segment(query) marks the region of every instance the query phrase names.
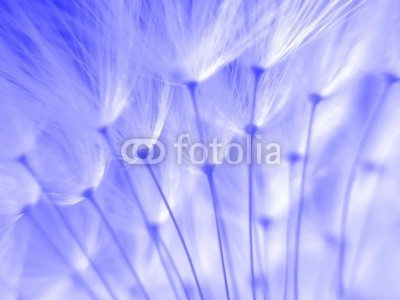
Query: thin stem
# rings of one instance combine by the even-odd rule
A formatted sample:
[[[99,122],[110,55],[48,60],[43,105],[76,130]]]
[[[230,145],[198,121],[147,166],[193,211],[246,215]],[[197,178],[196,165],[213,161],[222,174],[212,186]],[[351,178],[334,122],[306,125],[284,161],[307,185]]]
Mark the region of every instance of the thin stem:
[[[192,82],[188,84],[189,90],[195,115],[195,120],[196,124],[200,137],[200,142],[204,143],[205,139],[203,128],[199,112],[196,94],[197,88],[197,82]],[[225,291],[227,299],[229,300],[230,298],[228,281],[227,280],[227,273],[226,271],[222,245],[220,228],[219,223],[223,224],[223,220],[216,220],[216,227],[218,239],[219,250],[224,280]],[[214,216],[220,215],[220,212],[215,211],[220,206],[216,205],[215,191],[211,185],[212,181],[208,180],[209,186],[211,192],[214,212]]]
[[[291,189],[292,185],[292,179],[293,165],[299,157],[295,154],[293,154],[289,159],[291,163],[290,162],[289,181],[289,193],[288,197],[289,201],[288,210],[287,220],[286,227],[287,225],[286,232],[286,251],[285,270],[284,287],[283,300],[291,299],[288,295],[289,289],[288,287],[289,283],[289,278],[291,262],[291,255],[290,251],[291,247],[291,241],[292,241],[290,233],[291,233],[291,227],[292,215],[291,211],[292,203]]]
[[[351,289],[353,285],[356,280],[358,267],[360,261],[362,257],[362,252],[365,240],[366,240],[367,232],[367,227],[371,216],[373,211],[371,203],[370,203],[367,214],[365,218],[364,224],[363,224],[359,240],[358,241],[356,248],[356,252],[355,259],[352,265],[351,269],[349,273],[350,274],[349,287]]]
[[[260,245],[261,242],[259,236],[255,230],[254,240],[255,250],[255,255],[256,259],[259,263],[260,267],[259,271],[261,275],[260,276],[261,281],[262,285],[260,288],[261,291],[263,296],[263,299],[268,299],[269,297],[269,287],[267,274],[267,270],[266,269],[264,273],[264,267],[262,266],[266,266],[266,252],[265,250],[263,254],[260,253],[262,247]],[[260,228],[264,230],[263,241],[263,245],[267,246],[266,233],[266,228]]]
[[[163,242],[161,236],[157,235],[155,238],[148,228],[150,228],[150,222],[148,218],[140,201],[133,195],[139,208],[139,210],[143,219],[151,240],[155,243],[158,256],[159,256],[163,269],[168,281],[169,282],[174,294],[176,293],[176,289],[174,285],[172,284],[173,280],[163,256],[162,257],[161,251],[159,246],[159,242]],[[131,185],[128,184],[128,174],[124,172],[124,176],[123,176],[125,181],[129,186],[131,194],[133,193]],[[168,255],[168,259],[169,259],[171,264],[175,266],[175,264],[172,257]],[[180,275],[178,270],[177,271],[180,279]],[[185,288],[182,284],[182,286],[185,291]],[[166,248],[165,244],[164,247]]]
[[[164,260],[162,259],[161,258],[161,262],[166,273],[167,278],[171,287],[172,287],[174,295],[176,299],[179,299],[179,295],[175,286],[174,282],[167,266]],[[155,238],[155,243],[157,250],[160,254],[161,256],[161,251],[157,236],[158,236],[158,233],[155,233],[156,237]]]
[[[34,215],[31,214],[31,212],[29,212],[25,214],[25,215],[38,230],[46,240],[50,246],[60,259],[64,262],[67,267],[73,270],[87,293],[92,299],[99,299],[96,295],[92,289],[84,279],[78,270],[73,265],[64,255],[51,239],[51,238],[43,228]]]
[[[148,293],[145,288],[135,268],[126,254],[125,251],[108,219],[99,205],[93,195],[93,190],[86,191],[84,195],[89,201],[97,212],[102,220],[114,242],[122,258],[125,262],[135,279],[145,298],[150,300]]]
[[[78,246],[87,259],[90,264],[98,277],[107,291],[110,297],[115,300],[118,299],[107,282],[99,269],[93,260],[88,253],[87,249],[85,247],[81,242],[77,236],[75,231],[71,226],[64,216],[59,207],[51,201],[50,201],[55,209],[58,215]]]
[[[209,184],[212,197],[214,216],[217,229],[218,242],[222,268],[223,272],[224,280],[225,291],[226,293],[227,299],[230,299],[229,289],[227,277],[224,257],[222,241],[221,234],[221,226],[224,226],[223,225],[219,223],[222,222],[222,219],[218,203],[213,177],[211,172],[210,171],[207,175],[208,182]]]
[[[270,298],[269,283],[267,268],[266,269],[267,263],[267,253],[266,248],[267,250],[268,246],[267,240],[268,242],[267,235],[267,229],[265,229],[264,232],[263,241],[265,242],[263,243],[264,249],[265,249],[263,254],[262,255],[258,252],[259,261],[262,261],[265,268],[265,272],[263,276],[263,287],[264,285],[263,292],[263,299],[268,299]]]
[[[197,83],[195,82],[191,82],[193,83],[189,83],[188,86],[191,98],[192,101],[191,101],[195,115],[195,119],[196,127],[199,133],[200,137],[200,142],[204,143],[205,139],[202,123],[199,113],[199,109],[198,106],[196,93],[197,91]]]
[[[252,299],[255,300],[256,298],[255,283],[254,258],[253,224],[254,222],[254,210],[253,187],[253,164],[251,160],[248,166],[248,223],[249,242],[250,258],[251,286],[252,294]],[[253,100],[251,104],[251,108],[250,123],[246,128],[246,133],[250,135],[250,149],[246,150],[250,152],[250,157],[252,156],[253,148],[253,141],[255,132],[258,128],[254,125],[255,115],[255,111],[257,99],[257,91],[260,79],[264,71],[265,70],[258,67],[252,67],[252,71],[254,75]]]
[[[107,291],[109,295],[112,299],[118,299],[115,295],[109,285],[105,280],[94,261],[93,261],[83,245],[77,237],[74,231],[65,218],[61,212],[59,208],[53,201],[49,201],[55,209],[62,221],[65,226],[75,242],[81,250],[84,255],[100,280]],[[28,162],[24,156],[19,159],[20,162],[30,174],[36,181],[40,187],[43,193],[46,197],[51,198],[41,182],[37,178],[36,174],[33,169]]]
[[[298,288],[299,284],[298,280],[299,268],[299,252],[301,236],[301,229],[305,197],[305,193],[306,177],[308,168],[308,164],[310,149],[313,125],[317,103],[313,101],[307,130],[306,135],[306,147],[304,157],[303,167],[301,176],[299,205],[296,218],[295,233],[295,240],[294,251],[295,249],[294,258],[294,298],[295,300],[299,299]]]
[[[235,299],[239,299],[239,293],[237,287],[237,283],[235,274],[236,274],[235,270],[231,253],[228,249],[226,252],[227,260],[227,265],[229,269],[231,277],[231,281],[232,283],[230,286],[232,287],[234,296]],[[225,226],[223,220],[223,216],[221,216],[221,234],[223,242],[225,245],[229,245],[228,235],[227,234]],[[215,193],[216,198],[217,197],[217,193]],[[230,246],[226,246],[227,248]],[[219,208],[219,205],[218,208],[221,211]]]
[[[148,170],[157,188],[168,211],[170,217],[178,234],[180,240],[185,252],[187,258],[189,262],[192,273],[194,277],[199,294],[202,300],[203,298],[204,300],[203,295],[196,272],[194,266],[192,259],[184,239],[181,231],[166,197],[158,181],[150,164],[146,164]]]
[[[133,187],[130,183],[130,177],[128,173],[123,171],[123,164],[121,161],[117,161],[118,165],[121,171],[121,174],[125,183],[128,188],[130,193],[134,200],[134,202],[137,206],[145,224],[148,233],[151,240],[157,245],[158,242],[150,231],[149,229],[151,225],[143,206],[140,201],[136,196],[136,193]],[[106,142],[111,152],[112,150],[112,143],[106,127],[99,131]],[[158,247],[156,247],[158,255],[161,261],[166,275],[169,276],[169,272],[167,268],[166,269],[166,264],[163,257],[160,252]],[[171,264],[175,267],[175,262],[171,256],[168,256]],[[180,279],[181,277],[177,268],[176,271]],[[157,238],[162,241],[161,235]],[[183,289],[186,291],[185,287],[182,284]],[[171,287],[174,291],[174,288],[171,284]],[[167,249],[166,245],[164,245],[164,248]],[[170,281],[169,277],[167,281]]]
[[[248,227],[249,240],[250,258],[251,283],[252,295],[253,300],[256,299],[255,284],[254,260],[253,241],[253,218],[254,220],[253,214],[254,216],[253,209],[254,204],[253,201],[253,190],[252,186],[253,178],[253,165],[251,162],[248,167],[248,220],[249,218]],[[253,139],[251,134],[251,141]]]
[[[363,150],[366,144],[371,130],[382,107],[382,103],[386,99],[392,83],[394,83],[392,80],[386,83],[383,93],[381,97],[383,101],[375,101],[374,106],[365,126],[351,166],[349,177],[347,183],[345,195],[341,215],[339,250],[338,270],[337,279],[338,284],[337,289],[337,295],[340,299],[345,295],[344,284],[344,279],[343,272],[344,274],[345,254],[345,243],[348,213],[351,197],[352,192],[358,168],[359,163],[361,159]]]
[[[160,248],[160,250],[163,249],[163,250],[171,263],[172,270],[173,270],[178,279],[183,290],[185,294],[187,299],[189,299],[191,298],[183,280],[175,263],[169,251],[161,237],[162,236],[158,236],[158,240]]]

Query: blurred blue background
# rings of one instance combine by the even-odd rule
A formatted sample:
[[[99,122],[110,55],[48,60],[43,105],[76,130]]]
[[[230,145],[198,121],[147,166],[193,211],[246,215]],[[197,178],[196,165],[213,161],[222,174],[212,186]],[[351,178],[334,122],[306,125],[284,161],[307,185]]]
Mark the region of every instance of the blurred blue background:
[[[255,0],[161,0],[157,1],[135,0],[1,0],[0,10],[0,299],[328,299],[400,299],[400,242],[398,231],[400,224],[399,186],[400,148],[399,144],[400,4],[399,0],[283,0],[279,1]]]

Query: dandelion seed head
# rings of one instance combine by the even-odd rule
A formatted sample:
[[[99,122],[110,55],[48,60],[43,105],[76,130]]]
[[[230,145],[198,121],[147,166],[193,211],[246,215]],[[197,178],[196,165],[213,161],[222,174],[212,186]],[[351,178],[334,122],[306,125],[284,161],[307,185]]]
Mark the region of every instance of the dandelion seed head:
[[[399,288],[393,280],[398,274],[396,229],[398,225],[399,136],[397,132],[399,79],[399,4],[395,1],[296,0],[266,1],[216,0],[106,1],[45,1],[37,2],[4,0],[0,5],[0,92],[0,294],[7,299],[182,299],[369,298],[394,298]],[[256,150],[265,143],[277,145],[276,164],[268,165],[263,156],[261,164]],[[232,163],[241,150],[246,157],[256,154],[249,162]],[[214,153],[203,153],[213,141],[223,145]]]

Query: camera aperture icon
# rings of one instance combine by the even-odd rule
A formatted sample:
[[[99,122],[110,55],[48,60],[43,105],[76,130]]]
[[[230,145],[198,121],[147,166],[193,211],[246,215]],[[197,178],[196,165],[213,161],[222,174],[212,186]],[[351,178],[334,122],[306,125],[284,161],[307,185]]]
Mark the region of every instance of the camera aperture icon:
[[[123,159],[127,164],[134,165],[157,164],[163,160],[165,156],[165,148],[163,144],[159,140],[155,139],[130,139],[125,141],[121,148],[121,155]]]

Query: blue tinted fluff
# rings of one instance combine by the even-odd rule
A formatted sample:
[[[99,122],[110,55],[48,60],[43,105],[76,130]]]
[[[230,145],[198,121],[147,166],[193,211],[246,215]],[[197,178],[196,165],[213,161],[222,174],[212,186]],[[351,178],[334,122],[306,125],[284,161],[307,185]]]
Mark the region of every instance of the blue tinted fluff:
[[[396,299],[400,293],[398,282],[400,271],[398,228],[399,224],[399,136],[398,131],[400,79],[400,2],[391,0],[311,0],[251,1],[235,0],[103,0],[85,1],[49,0],[45,1],[3,0],[0,7],[0,299],[374,299]],[[277,163],[268,164],[258,151],[269,142],[279,146],[279,151],[267,156]],[[223,145],[206,157],[200,145],[214,142]],[[196,143],[201,151],[189,152]],[[241,153],[243,161],[233,162]]]

